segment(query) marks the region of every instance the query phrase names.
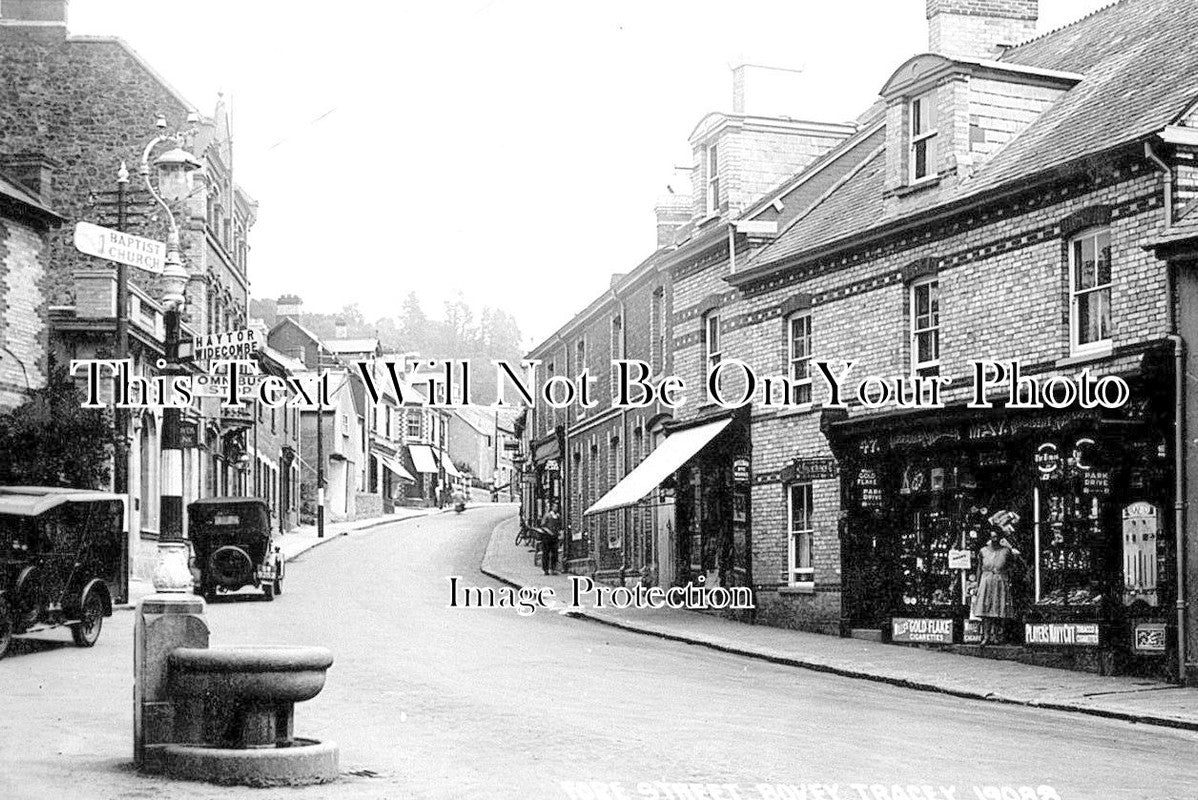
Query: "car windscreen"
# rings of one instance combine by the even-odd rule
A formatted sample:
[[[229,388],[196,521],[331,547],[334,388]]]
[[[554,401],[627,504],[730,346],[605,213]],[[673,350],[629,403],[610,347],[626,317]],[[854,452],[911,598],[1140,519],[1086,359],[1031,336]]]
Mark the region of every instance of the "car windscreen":
[[[0,558],[11,557],[27,552],[30,545],[31,518],[8,514],[0,514]]]

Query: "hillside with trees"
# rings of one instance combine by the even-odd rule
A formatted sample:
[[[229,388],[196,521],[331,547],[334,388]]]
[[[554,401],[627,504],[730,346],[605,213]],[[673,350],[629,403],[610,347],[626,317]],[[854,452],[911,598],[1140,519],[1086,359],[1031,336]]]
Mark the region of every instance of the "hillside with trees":
[[[491,359],[518,360],[522,354],[520,330],[514,317],[504,310],[485,306],[477,313],[459,296],[444,303],[440,317],[429,316],[414,293],[410,292],[403,300],[396,316],[367,320],[356,303],[334,312],[306,311],[296,317],[298,321],[322,339],[337,339],[338,325],[344,324],[346,338],[378,338],[385,353],[414,354],[427,359],[468,359],[472,362],[474,386],[472,393],[475,402],[486,404],[494,400],[495,380]],[[272,299],[253,299],[250,303],[250,318],[261,319],[271,328],[277,321],[276,301]]]

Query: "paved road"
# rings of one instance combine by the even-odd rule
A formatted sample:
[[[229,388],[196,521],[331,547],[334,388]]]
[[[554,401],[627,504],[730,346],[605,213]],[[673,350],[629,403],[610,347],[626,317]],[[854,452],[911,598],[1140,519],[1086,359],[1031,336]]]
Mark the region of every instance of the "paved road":
[[[885,792],[863,789],[866,798],[946,797],[937,787],[954,787],[956,799],[1020,797],[975,792],[974,786],[1053,786],[1062,799],[1198,798],[1198,736],[1073,715],[973,702],[778,666],[633,634],[549,613],[521,617],[509,610],[447,609],[449,574],[481,586],[497,586],[476,572],[488,534],[512,508],[485,508],[405,522],[333,541],[290,564],[286,594],[273,604],[251,601],[217,603],[208,609],[214,644],[268,642],[329,645],[338,657],[322,695],[297,707],[296,734],[338,740],[346,777],[338,785],[297,790],[243,792],[255,798],[378,797],[587,798],[587,791],[571,782],[603,782],[636,798],[640,782],[737,784],[739,794],[717,789],[706,796],[770,800],[758,784],[795,785],[795,790],[776,789],[776,797],[821,797],[809,784],[833,784],[844,800],[862,797],[850,784],[879,785]],[[128,765],[132,612],[113,617],[94,651],[42,645],[0,662],[0,797],[229,797],[244,794],[198,784],[168,784],[132,774]],[[683,787],[655,785],[658,797],[687,800]]]

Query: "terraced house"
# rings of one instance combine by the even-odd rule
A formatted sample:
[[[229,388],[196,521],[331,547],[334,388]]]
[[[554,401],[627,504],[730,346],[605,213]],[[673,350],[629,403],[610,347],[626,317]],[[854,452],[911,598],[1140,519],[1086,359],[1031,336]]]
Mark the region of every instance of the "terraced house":
[[[1057,31],[1033,38],[1036,3],[928,1],[931,48],[901,64],[881,87],[884,140],[727,281],[738,293],[722,325],[722,349],[769,375],[783,372],[804,387],[801,405],[753,408],[753,559],[760,620],[850,635],[970,647],[980,634],[968,611],[973,561],[987,522],[999,518],[1028,567],[1016,583],[1016,615],[1003,656],[1093,670],[1183,674],[1188,648],[1176,646],[1192,590],[1184,565],[1186,526],[1180,483],[1175,362],[1190,273],[1156,257],[1162,240],[1174,247],[1193,196],[1192,62],[1198,8],[1151,0],[1125,0]],[[971,408],[977,360],[1020,363],[1026,393],[1057,375],[1057,390],[1080,373],[1122,376],[1131,387],[1131,401],[1120,408],[1013,408],[1002,391],[990,408]],[[907,395],[883,405],[849,387],[846,408],[830,408],[830,386],[816,367],[821,358],[858,379],[869,375],[905,377]],[[912,397],[911,376],[940,379],[946,408],[919,408]]]
[[[710,116],[695,132],[695,211],[673,244],[653,257],[670,297],[668,369],[698,387],[712,367],[726,362],[719,385],[730,398],[746,387],[739,359],[760,376],[779,376],[769,401],[758,391],[735,412],[693,399],[667,424],[659,448],[677,452],[620,480],[597,510],[655,495],[673,501],[670,536],[651,554],[655,577],[668,584],[698,579],[752,585],[758,622],[1104,672],[1130,672],[1193,680],[1198,626],[1190,609],[1198,587],[1198,539],[1189,510],[1198,475],[1184,431],[1198,421],[1198,406],[1182,379],[1194,356],[1196,194],[1198,6],[1157,0],[1123,0],[1059,29],[1037,36],[1035,0],[928,0],[929,52],[915,55],[879,79],[880,97],[849,127],[781,121],[807,150],[768,186],[745,180],[780,154],[732,144],[751,124],[735,114]],[[980,546],[997,524],[1024,564],[1013,579],[1015,612],[1001,647],[979,648],[980,626],[969,612]],[[1129,401],[1115,408],[1060,402],[1085,377],[1118,376],[1130,389]],[[819,362],[847,380],[837,404]],[[970,407],[979,377],[989,380],[988,407]],[[1012,362],[1019,363],[1021,395],[1007,396]],[[604,482],[603,466],[576,479]],[[878,375],[863,398],[855,382]]]

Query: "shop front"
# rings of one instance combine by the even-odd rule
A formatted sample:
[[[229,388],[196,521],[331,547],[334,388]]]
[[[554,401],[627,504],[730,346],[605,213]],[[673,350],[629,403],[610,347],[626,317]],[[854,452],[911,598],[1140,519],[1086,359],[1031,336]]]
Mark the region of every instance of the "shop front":
[[[567,511],[564,500],[563,473],[563,447],[564,429],[559,426],[554,432],[532,444],[532,459],[529,475],[531,486],[531,502],[525,505],[526,523],[536,525],[550,509],[556,505],[564,516]]]
[[[867,419],[829,421],[824,427],[841,465],[843,508],[841,535],[844,634],[872,631],[891,642],[949,647],[965,652],[1109,674],[1126,673],[1166,677],[1176,656],[1175,633],[1170,621],[1175,595],[1173,540],[1168,512],[1172,505],[1170,426],[1145,403],[1116,412],[1078,409],[1025,411],[956,409]],[[1001,582],[1000,603],[991,602]]]
[[[684,422],[668,423],[663,428],[665,435],[650,455],[584,513],[589,516],[647,502],[654,508],[672,509],[675,517],[664,526],[670,541],[658,543],[655,549],[659,562],[656,569],[661,584],[715,587],[751,586],[750,489],[751,468],[748,408],[715,413]],[[673,502],[663,502],[657,493],[669,496]]]

